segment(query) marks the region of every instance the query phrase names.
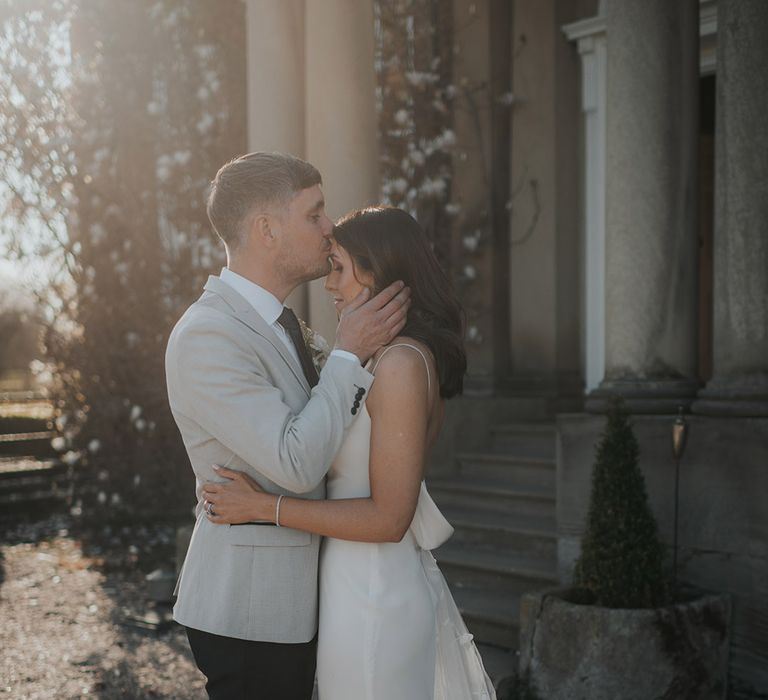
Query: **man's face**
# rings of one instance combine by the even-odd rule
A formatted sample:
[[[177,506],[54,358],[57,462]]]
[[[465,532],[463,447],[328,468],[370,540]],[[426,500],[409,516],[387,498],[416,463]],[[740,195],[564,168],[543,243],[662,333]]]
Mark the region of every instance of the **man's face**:
[[[319,184],[301,191],[293,197],[276,218],[279,227],[280,239],[280,247],[275,263],[284,280],[298,283],[319,278],[328,272],[333,224],[326,214],[323,194]]]

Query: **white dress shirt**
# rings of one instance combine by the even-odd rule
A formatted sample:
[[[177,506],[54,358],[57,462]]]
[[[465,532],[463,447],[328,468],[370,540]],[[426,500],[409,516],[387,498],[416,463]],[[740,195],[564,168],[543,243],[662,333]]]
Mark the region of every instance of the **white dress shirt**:
[[[301,362],[293,342],[285,329],[277,322],[283,310],[283,305],[271,292],[225,267],[221,270],[220,279],[246,299],[254,309],[272,329],[301,367]],[[330,353],[359,363],[357,356],[350,352],[334,348]]]

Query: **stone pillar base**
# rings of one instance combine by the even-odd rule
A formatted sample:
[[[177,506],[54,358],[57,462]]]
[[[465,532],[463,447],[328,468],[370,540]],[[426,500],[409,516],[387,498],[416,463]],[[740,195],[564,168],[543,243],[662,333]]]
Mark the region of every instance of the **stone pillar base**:
[[[693,412],[702,415],[723,416],[760,417],[768,416],[768,373],[755,373],[729,377],[715,377],[700,392],[692,407]]]
[[[624,400],[626,409],[633,414],[676,414],[681,406],[688,413],[696,398],[700,383],[692,379],[638,380],[604,380],[599,387],[591,392],[586,399],[585,410],[590,413],[606,413],[612,399],[620,397]]]
[[[499,377],[489,373],[470,372],[465,377],[463,393],[468,396],[492,396],[525,398],[529,397],[550,399],[555,403],[560,411],[579,412],[583,409],[584,395],[584,382],[580,373],[561,371],[557,372],[521,373]]]
[[[562,371],[532,372],[519,372],[500,379],[499,384],[500,393],[513,396],[536,396],[576,398],[583,399],[584,393],[584,382],[579,371]]]

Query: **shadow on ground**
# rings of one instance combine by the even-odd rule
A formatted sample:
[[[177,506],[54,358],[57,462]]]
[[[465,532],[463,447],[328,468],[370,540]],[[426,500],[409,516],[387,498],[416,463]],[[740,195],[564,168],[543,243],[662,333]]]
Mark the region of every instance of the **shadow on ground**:
[[[174,623],[157,630],[137,628],[134,619],[156,611],[146,596],[145,574],[161,566],[174,569],[175,522],[99,527],[78,525],[70,516],[55,515],[38,522],[17,523],[0,533],[0,604],[14,617],[13,624],[0,631],[0,647],[19,649],[18,654],[5,656],[0,663],[0,676],[13,678],[13,696],[50,697],[55,683],[61,682],[61,696],[85,694],[106,699],[129,698],[204,698],[204,679],[195,667],[183,629]],[[23,650],[35,648],[35,654]]]

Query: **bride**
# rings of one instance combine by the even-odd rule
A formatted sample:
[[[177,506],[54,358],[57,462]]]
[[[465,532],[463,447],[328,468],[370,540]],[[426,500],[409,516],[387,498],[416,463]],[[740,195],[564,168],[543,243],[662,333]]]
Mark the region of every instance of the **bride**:
[[[307,500],[266,494],[246,474],[218,467],[216,471],[228,481],[205,485],[205,496],[215,514],[207,517],[218,524],[264,521],[325,536],[321,557],[317,677],[320,700],[464,700],[495,697],[493,687],[430,550],[442,544],[453,532],[424,488],[424,468],[443,421],[445,400],[460,392],[466,367],[462,310],[417,221],[400,209],[376,207],[352,212],[337,224],[326,289],[332,294],[338,314],[367,286],[373,293],[400,279],[412,289],[412,303],[402,336],[377,352],[366,367],[377,377],[363,405],[363,391],[358,391],[352,411],[358,413],[328,474],[326,501]]]

